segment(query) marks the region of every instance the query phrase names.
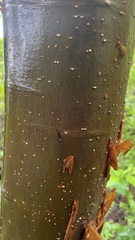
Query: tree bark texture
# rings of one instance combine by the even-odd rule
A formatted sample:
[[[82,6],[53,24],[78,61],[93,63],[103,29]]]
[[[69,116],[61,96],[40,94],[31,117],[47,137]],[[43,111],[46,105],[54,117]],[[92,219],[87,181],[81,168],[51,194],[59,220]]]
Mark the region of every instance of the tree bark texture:
[[[116,140],[124,108],[124,102],[130,67],[132,61],[134,41],[134,19],[135,0],[125,0],[80,0],[76,1],[68,0],[43,1],[25,0],[4,0],[3,5],[5,53],[5,87],[6,99],[5,148],[2,193],[2,240],[43,240],[63,240],[71,213],[73,203],[75,199],[79,200],[79,206],[74,225],[75,230],[72,239],[81,240],[81,226],[83,222],[96,219],[97,213],[102,199],[103,191],[106,185],[107,179],[105,175],[107,163],[108,145],[109,138]],[[75,160],[70,162],[66,161],[66,157]]]

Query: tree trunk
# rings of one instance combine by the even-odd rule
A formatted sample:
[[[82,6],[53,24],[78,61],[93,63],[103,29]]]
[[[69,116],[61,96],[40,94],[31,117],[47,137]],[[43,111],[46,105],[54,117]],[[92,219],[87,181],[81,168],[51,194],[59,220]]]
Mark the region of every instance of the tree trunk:
[[[108,160],[108,144],[110,137],[114,142],[117,138],[124,107],[124,101],[127,83],[133,54],[134,38],[134,18],[135,0],[126,1],[120,0],[92,0],[64,1],[4,0],[3,13],[4,21],[5,57],[5,80],[6,103],[5,146],[3,180],[2,191],[3,195],[2,202],[2,240],[22,240],[26,239],[37,240],[63,240],[70,216],[74,200],[79,201],[78,213],[75,220],[73,240],[79,240],[83,238],[81,225],[87,222],[96,220],[98,210],[102,200],[103,191],[107,183],[106,171]],[[65,239],[71,240],[71,237]]]

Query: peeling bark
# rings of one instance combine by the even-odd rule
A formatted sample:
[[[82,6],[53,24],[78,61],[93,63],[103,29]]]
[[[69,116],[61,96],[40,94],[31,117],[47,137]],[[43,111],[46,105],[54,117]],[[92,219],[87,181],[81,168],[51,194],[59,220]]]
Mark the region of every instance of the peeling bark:
[[[67,230],[69,239],[71,238],[70,231],[75,216],[73,240],[80,240],[83,232],[81,225],[84,221],[96,223],[97,216],[102,200],[108,179],[110,166],[117,168],[117,153],[124,150],[124,154],[131,146],[131,142],[120,143],[121,137],[120,133],[121,129],[120,125],[124,109],[124,102],[130,67],[132,62],[134,43],[135,1],[109,0],[86,0],[82,1],[62,0],[51,1],[33,0],[3,0],[3,8],[5,63],[5,83],[6,105],[4,166],[2,188],[2,240],[28,240],[46,239],[53,240],[63,240],[68,223],[70,225]],[[71,207],[73,199],[79,199],[79,209],[76,217],[75,205],[71,213]],[[100,233],[91,225],[89,231],[93,236]],[[110,140],[112,145],[107,148]],[[66,157],[72,156],[69,161]],[[70,213],[72,220],[69,221]]]
[[[70,156],[70,155],[66,157],[63,161],[63,169],[64,171],[68,170],[69,174],[72,174],[74,162],[74,156]]]
[[[114,170],[118,170],[118,155],[122,152],[124,155],[129,152],[128,151],[132,149],[133,145],[133,142],[132,141],[128,139],[123,142],[120,142],[118,138],[118,142],[117,140],[116,143],[114,143],[110,140],[109,139],[108,155],[108,163],[106,176],[109,180],[110,174],[110,168],[111,166]]]
[[[64,240],[71,240],[73,235],[74,231],[72,228],[74,223],[76,219],[76,216],[78,212],[79,202],[76,198],[74,201],[73,207],[72,205],[72,210],[68,225],[66,231],[65,235]]]
[[[85,232],[85,234],[82,240],[102,240],[102,238],[101,237],[91,224],[90,224],[86,227]]]
[[[103,224],[103,220],[105,216],[109,210],[116,196],[116,189],[114,188],[113,187],[112,191],[108,192],[107,189],[104,191],[103,197],[103,201],[101,205],[101,209],[99,210],[96,222],[96,227],[98,230],[98,232],[102,232],[99,230],[101,229]]]
[[[119,42],[118,41],[117,46],[119,50],[119,57],[122,58],[124,57],[126,53],[126,48],[121,44],[123,43]]]

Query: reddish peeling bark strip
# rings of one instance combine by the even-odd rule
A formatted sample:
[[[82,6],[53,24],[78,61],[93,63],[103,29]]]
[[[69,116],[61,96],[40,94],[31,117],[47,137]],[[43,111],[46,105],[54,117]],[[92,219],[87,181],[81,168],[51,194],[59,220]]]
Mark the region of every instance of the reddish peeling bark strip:
[[[111,206],[116,196],[116,190],[114,187],[111,192],[108,192],[107,189],[105,189],[103,197],[103,201],[101,205],[101,209],[98,212],[97,218],[95,223],[95,221],[91,221],[85,228],[84,236],[83,236],[82,240],[102,240],[101,236],[100,235],[104,222],[103,221],[104,218]]]
[[[64,240],[71,240],[72,236],[73,236],[73,232],[74,232],[72,229],[72,225],[74,224],[78,210],[79,204],[79,200],[75,199],[72,207],[72,210],[69,221],[66,231],[65,235]]]
[[[119,153],[123,152],[124,156],[133,146],[133,144],[131,140],[128,139],[123,142],[119,142],[119,139],[115,144],[113,141],[109,140],[109,145],[108,149],[109,147],[108,154],[108,164],[107,169],[106,176],[109,180],[110,174],[110,167],[113,167],[114,170],[118,170],[118,162],[117,157],[119,154]]]
[[[110,169],[112,166],[114,170],[118,170],[118,162],[117,157],[121,151],[122,153],[123,151],[124,156],[133,146],[133,145],[132,141],[128,139],[123,142],[121,142],[122,137],[122,133],[124,118],[124,112],[122,115],[122,120],[121,120],[119,129],[118,133],[118,137],[115,143],[111,140],[109,140],[108,149],[108,164],[106,174],[106,178],[110,179]],[[122,55],[122,50],[124,54],[124,48],[120,42],[118,42],[118,45],[117,45],[119,49],[119,52],[120,50]]]
[[[64,171],[68,170],[69,174],[72,174],[74,162],[74,156],[69,155],[69,156],[66,157],[63,161],[63,171]]]
[[[90,223],[87,227],[86,225],[85,232],[84,236],[82,240],[102,240],[101,236],[99,234],[91,224]]]
[[[116,145],[112,142],[110,140],[109,145],[109,151],[108,155],[109,161],[110,166],[113,167],[114,170],[118,170],[118,163],[117,156]]]
[[[103,197],[103,201],[101,205],[101,209],[99,210],[96,222],[96,230],[97,228],[99,233],[100,233],[102,229],[104,223],[103,220],[105,216],[110,208],[116,196],[116,190],[114,187],[111,192],[108,192],[107,189],[105,189]]]
[[[119,57],[122,58],[124,57],[126,53],[126,48],[121,44],[123,43],[119,42],[118,41],[117,46],[119,50]]]
[[[116,149],[117,155],[121,152],[125,155],[133,146],[133,144],[131,140],[128,139],[124,141],[124,142],[116,144]]]

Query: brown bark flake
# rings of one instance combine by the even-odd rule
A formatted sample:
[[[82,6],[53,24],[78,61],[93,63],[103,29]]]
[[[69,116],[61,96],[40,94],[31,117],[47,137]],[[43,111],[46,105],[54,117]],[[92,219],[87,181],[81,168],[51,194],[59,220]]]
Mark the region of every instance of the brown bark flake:
[[[96,226],[98,230],[98,232],[102,232],[99,230],[102,228],[103,224],[103,220],[105,216],[110,208],[116,196],[116,188],[113,188],[111,192],[108,192],[106,188],[103,195],[103,201],[101,205],[101,209],[99,210],[96,222]]]
[[[64,240],[71,240],[72,236],[73,236],[74,230],[72,230],[72,227],[75,221],[78,210],[79,204],[79,200],[75,199],[72,207],[72,210],[68,224],[68,226],[67,226],[65,235]]]
[[[66,157],[63,161],[63,169],[64,171],[68,170],[69,174],[72,174],[74,162],[74,156],[69,155],[69,156]]]
[[[117,157],[121,152],[125,155],[133,146],[133,145],[132,141],[128,139],[123,142],[120,142],[118,138],[118,142],[117,140],[115,144],[113,141],[109,140],[108,155],[108,164],[107,169],[106,176],[109,180],[110,174],[110,167],[113,167],[114,170],[118,170],[118,162]]]
[[[110,140],[109,145],[109,151],[108,155],[109,161],[110,166],[113,167],[114,170],[118,170],[118,163],[117,156],[116,145],[112,142]]]
[[[118,42],[117,45],[117,47],[119,51],[119,57],[122,58],[125,56],[126,52],[126,48],[123,46],[121,42]]]
[[[90,222],[86,227],[85,230],[84,236],[82,240],[102,240],[101,236],[99,234],[96,230],[91,224]]]
[[[133,144],[131,140],[128,139],[124,141],[124,142],[116,144],[116,149],[117,155],[121,152],[125,155],[133,146]]]

